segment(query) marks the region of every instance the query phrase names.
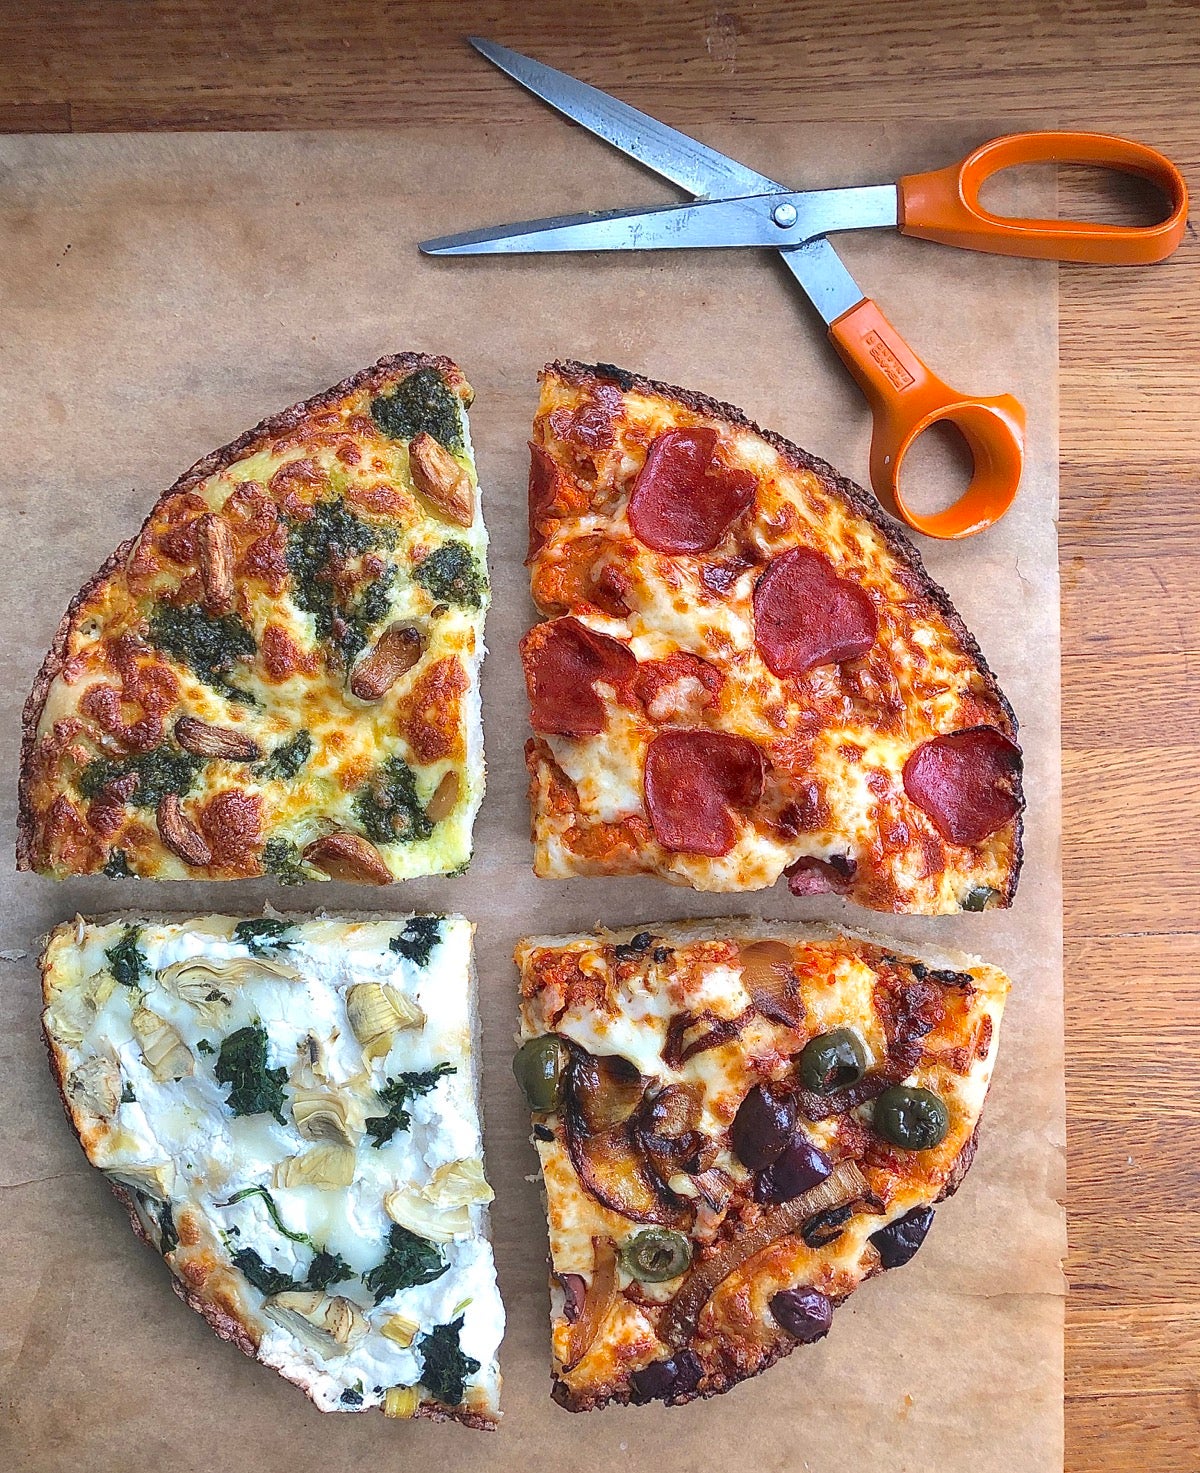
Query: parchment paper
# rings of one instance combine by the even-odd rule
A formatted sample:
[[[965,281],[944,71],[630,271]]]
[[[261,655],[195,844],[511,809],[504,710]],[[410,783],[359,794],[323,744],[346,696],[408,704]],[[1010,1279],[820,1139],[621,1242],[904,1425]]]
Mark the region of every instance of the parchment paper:
[[[1029,464],[1017,506],[999,528],[966,543],[922,548],[993,664],[1021,719],[1030,799],[1025,876],[1012,912],[893,924],[831,900],[798,902],[782,891],[708,898],[650,880],[537,882],[530,872],[524,771],[525,707],[515,641],[531,618],[523,556],[527,432],[541,363],[558,355],[611,361],[727,399],[865,482],[869,418],[812,314],[769,251],[438,263],[417,257],[414,240],[476,224],[671,198],[670,191],[579,131],[541,114],[534,123],[476,133],[19,138],[0,141],[0,554],[5,602],[0,1004],[0,1468],[22,1470],[214,1469],[299,1473],[343,1467],[649,1469],[923,1470],[1019,1473],[1061,1468],[1063,1100],[1060,891],[1055,268],[905,242],[890,232],[842,242],[850,266],[937,372],[968,390],[1017,393],[1029,411]],[[345,886],[62,884],[10,873],[19,708],[66,601],[183,468],[259,419],[388,352],[416,348],[455,356],[479,393],[472,423],[493,549],[494,596],[484,683],[489,782],[470,875],[377,891]],[[866,1285],[838,1315],[831,1336],[725,1397],[673,1411],[655,1407],[572,1417],[549,1403],[544,1228],[526,1115],[509,1071],[515,1016],[511,945],[521,933],[719,913],[830,915],[977,950],[1008,970],[1015,982],[977,1163],[912,1265]],[[46,1071],[37,1020],[36,938],[63,916],[121,908],[257,911],[266,899],[290,907],[462,910],[479,923],[489,1175],[497,1190],[493,1221],[509,1330],[503,1349],[505,1422],[495,1438],[461,1429],[316,1413],[296,1390],[222,1343],[170,1293],[164,1267],[132,1237],[123,1214],[70,1135]],[[803,184],[875,182],[943,162],[991,134],[985,126],[712,128],[707,138],[767,172]],[[1053,210],[1051,182],[1022,184],[1021,203]]]

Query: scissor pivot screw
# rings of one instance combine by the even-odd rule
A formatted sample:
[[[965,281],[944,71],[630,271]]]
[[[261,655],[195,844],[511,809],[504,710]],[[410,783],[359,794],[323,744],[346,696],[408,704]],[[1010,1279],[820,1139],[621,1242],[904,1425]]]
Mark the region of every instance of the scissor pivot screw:
[[[777,205],[772,212],[772,218],[775,224],[781,228],[787,229],[795,225],[799,216],[795,205],[789,202],[784,202]]]

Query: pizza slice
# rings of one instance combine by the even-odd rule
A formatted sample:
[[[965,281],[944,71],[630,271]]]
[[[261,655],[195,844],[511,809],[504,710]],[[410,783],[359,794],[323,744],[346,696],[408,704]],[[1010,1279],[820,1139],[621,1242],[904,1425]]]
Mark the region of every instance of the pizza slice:
[[[451,1419],[485,1429],[499,1418],[498,1347],[505,1327],[490,1245],[478,1097],[479,1069],[471,925],[459,915],[307,920],[278,915],[242,920],[216,915],[179,922],[136,917],[66,923],[51,933],[43,956],[44,1026],[51,1066],[73,1127],[91,1163],[104,1172],[141,1238],[164,1257],[175,1291],[222,1336],[305,1391],[321,1411],[383,1410],[388,1416]]]
[[[795,895],[834,891],[879,911],[942,913],[1010,904],[1021,859],[1022,761],[1015,718],[971,635],[910,544],[867,494],[801,449],[755,426],[733,407],[609,367],[561,363],[545,368],[531,451],[529,494],[531,587],[543,621],[527,633],[521,647],[535,736],[528,746],[536,873],[543,877],[647,873],[707,891],[766,888],[785,873]]]
[[[465,410],[473,394],[460,370],[448,359],[409,354],[393,357],[272,418],[197,464],[160,498],[138,535],[118,548],[68,608],[24,709],[17,866],[58,877],[82,873],[219,879],[270,874],[285,882],[333,878],[376,884],[465,867],[484,781],[478,678],[487,597],[486,547]]]
[[[519,942],[521,1045],[513,1065],[532,1110],[549,1223],[554,1399],[571,1411],[657,1400],[678,1404],[719,1393],[828,1333],[834,1311],[866,1278],[909,1261],[932,1226],[936,1205],[956,1191],[974,1156],[1009,983],[1000,971],[971,957],[923,950],[921,960],[876,937],[819,926],[728,919]]]

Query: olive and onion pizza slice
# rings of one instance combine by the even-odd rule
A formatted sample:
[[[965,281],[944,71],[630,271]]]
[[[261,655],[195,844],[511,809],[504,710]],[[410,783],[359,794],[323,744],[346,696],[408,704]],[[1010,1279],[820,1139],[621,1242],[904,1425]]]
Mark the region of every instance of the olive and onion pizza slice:
[[[545,368],[531,445],[529,558],[533,598],[545,619],[528,632],[521,647],[535,736],[528,745],[536,871],[541,876],[649,873],[706,891],[766,888],[786,873],[793,894],[837,892],[879,911],[941,913],[1010,904],[1020,869],[1021,757],[1013,714],[971,636],[913,548],[867,494],[801,449],[753,425],[732,407],[606,366],[559,363]]]
[[[486,547],[466,414],[472,389],[450,359],[407,354],[387,359],[259,426],[197,464],[160,498],[139,533],[115,552],[69,606],[24,709],[17,864],[53,876],[100,872],[115,877],[222,879],[270,874],[285,882],[331,878],[376,884],[465,867],[484,780],[478,680],[487,597]]]
[[[835,1309],[866,1278],[909,1261],[932,1226],[936,1205],[956,1190],[973,1158],[1009,983],[1002,973],[970,956],[926,952],[921,960],[876,937],[818,926],[727,919],[519,942],[521,1044],[513,1066],[529,1102],[546,1195],[550,1245],[554,1398],[570,1410],[662,1400],[674,1405],[723,1391],[827,1333]]]

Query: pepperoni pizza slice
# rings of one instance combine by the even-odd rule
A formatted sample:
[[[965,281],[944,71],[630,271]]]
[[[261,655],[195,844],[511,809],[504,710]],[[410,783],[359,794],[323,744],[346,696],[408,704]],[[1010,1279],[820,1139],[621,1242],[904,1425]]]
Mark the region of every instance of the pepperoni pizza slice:
[[[867,1278],[910,1261],[932,1226],[937,1205],[955,1192],[973,1161],[1009,983],[1000,971],[972,957],[924,949],[919,959],[877,937],[825,927],[727,919],[583,936],[529,938],[519,943],[522,1043],[513,1066],[530,1104],[548,1206],[554,1399],[571,1411],[659,1400],[675,1405],[724,1391],[829,1332],[835,1309]]]
[[[486,548],[466,415],[473,392],[451,360],[407,353],[383,360],[330,390],[273,417],[195,465],[157,502],[139,533],[115,551],[64,615],[24,711],[17,865],[55,876],[99,872],[115,877],[220,879],[270,874],[285,882],[334,878],[377,884],[465,867],[484,780],[478,682],[487,591]]]
[[[557,362],[544,370],[531,450],[529,559],[533,598],[545,620],[527,633],[521,648],[535,735],[528,745],[536,873],[543,877],[647,873],[707,891],[766,888],[785,873],[795,895],[834,891],[879,911],[942,913],[1010,904],[1021,859],[1022,761],[1014,715],[971,635],[910,544],[866,493],[803,450],[755,426],[733,407],[609,367]]]

